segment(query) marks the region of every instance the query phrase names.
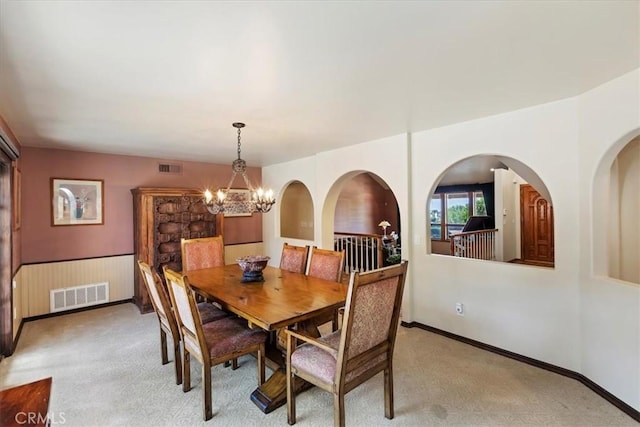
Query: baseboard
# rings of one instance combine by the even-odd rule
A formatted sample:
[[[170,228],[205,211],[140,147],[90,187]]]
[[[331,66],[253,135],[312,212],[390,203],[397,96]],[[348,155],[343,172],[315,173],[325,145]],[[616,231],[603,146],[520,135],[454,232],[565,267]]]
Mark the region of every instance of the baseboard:
[[[96,309],[133,302],[132,298],[122,300],[93,305],[84,307],[52,313],[49,313],[41,315],[24,318],[22,322],[27,322],[64,315],[76,313]]]
[[[412,328],[416,327],[430,332],[435,333],[460,342],[503,356],[568,377],[578,381],[612,404],[635,420],[640,422],[640,412],[618,398],[602,387],[583,375],[579,373],[541,361],[506,350],[449,332],[430,326],[415,322],[403,322],[401,322],[402,327]]]
[[[4,355],[8,357],[12,355],[16,348],[18,341],[19,338],[21,334],[24,323],[24,319],[22,319],[19,326],[15,337],[14,338],[11,349],[10,350],[10,354]]]

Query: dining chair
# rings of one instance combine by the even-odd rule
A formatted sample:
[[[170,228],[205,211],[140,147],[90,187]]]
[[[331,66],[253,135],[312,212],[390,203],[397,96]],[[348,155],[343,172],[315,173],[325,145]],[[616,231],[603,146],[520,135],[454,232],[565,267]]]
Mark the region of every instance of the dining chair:
[[[309,252],[310,247],[308,245],[304,246],[297,246],[289,244],[285,242],[283,245],[280,264],[280,269],[292,272],[305,274],[306,270]]]
[[[345,254],[344,250],[340,251],[336,251],[318,248],[313,246],[310,257],[308,275],[314,277],[332,281],[341,281],[344,266]]]
[[[309,262],[309,267],[307,275],[327,280],[341,282],[345,259],[345,250],[337,251],[322,249],[313,246]],[[332,322],[332,330],[335,331],[338,327],[339,309],[336,309],[320,314],[314,319],[319,326],[328,322]]]
[[[181,275],[164,265],[164,273],[170,292],[171,299],[176,310],[176,317],[183,344],[183,392],[191,390],[190,377],[190,356],[193,355],[200,363],[202,367],[203,397],[203,417],[206,422],[214,416],[212,410],[211,371],[212,366],[229,361],[241,356],[253,353],[257,353],[258,386],[262,385],[265,379],[265,343],[267,335],[264,331],[257,329],[249,329],[241,319],[230,317],[203,324],[197,306],[193,290],[190,285],[187,276]]]
[[[171,336],[173,343],[176,379],[176,384],[182,384],[182,373],[180,344],[181,338],[179,333],[178,326],[170,300],[159,276],[148,264],[138,259],[138,264],[141,275],[146,288],[150,296],[151,303],[158,318],[160,329],[161,360],[163,365],[169,363],[168,354],[167,333]],[[212,322],[227,317],[229,314],[215,307],[211,304],[202,302],[197,305],[198,310],[203,323]]]
[[[384,374],[385,417],[391,420],[394,416],[393,380],[393,355],[408,262],[403,260],[400,264],[363,273],[353,272],[350,277],[342,329],[317,339],[298,331],[286,330],[287,340],[286,368],[288,424],[292,425],[296,423],[295,375],[333,394],[334,408],[334,426],[345,426],[344,395],[383,370]],[[303,345],[297,346],[298,340],[302,341]]]
[[[185,239],[181,239],[181,245],[182,267],[183,271],[221,266],[225,266],[224,249],[224,244],[222,235],[203,238]]]

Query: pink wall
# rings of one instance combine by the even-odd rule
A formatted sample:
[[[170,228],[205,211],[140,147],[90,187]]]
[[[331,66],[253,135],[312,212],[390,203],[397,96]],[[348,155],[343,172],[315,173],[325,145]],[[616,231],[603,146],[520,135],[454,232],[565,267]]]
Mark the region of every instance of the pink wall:
[[[226,187],[231,174],[231,164],[223,165],[193,162],[181,162],[139,157],[111,155],[27,147],[22,147],[20,166],[22,173],[22,199],[21,264],[128,254],[133,253],[133,204],[130,189],[137,187],[185,187],[198,189]],[[51,177],[79,179],[104,179],[104,225],[51,226]],[[262,240],[262,227],[261,214],[255,214],[249,217],[225,217],[224,226],[225,244],[254,242]],[[180,163],[183,167],[183,174],[159,174],[158,163]],[[249,168],[248,173],[254,186],[261,182],[261,169]],[[234,184],[240,188],[245,187],[240,176]]]

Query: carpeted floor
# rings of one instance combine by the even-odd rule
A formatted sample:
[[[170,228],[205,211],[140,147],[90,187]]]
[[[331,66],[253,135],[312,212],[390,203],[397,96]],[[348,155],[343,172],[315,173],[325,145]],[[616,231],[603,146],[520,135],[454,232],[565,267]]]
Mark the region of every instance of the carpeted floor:
[[[200,365],[192,360],[192,390],[186,394],[175,383],[173,362],[161,366],[157,319],[154,314],[141,315],[132,303],[103,308],[25,323],[15,355],[0,362],[0,390],[49,376],[53,377],[50,414],[54,425],[77,426],[176,426],[184,425],[255,426],[287,426],[286,406],[266,415],[259,411],[248,398],[256,386],[256,363],[253,357],[242,357],[238,371],[216,366],[212,371],[214,418],[205,424],[202,420],[202,397]],[[381,373],[346,396],[346,423],[350,426],[422,426],[429,425],[484,426],[639,426],[634,420],[578,382],[417,328],[409,329],[400,327],[395,358],[395,420],[384,419],[382,377]],[[333,413],[331,395],[314,388],[297,397],[298,426],[331,426]]]

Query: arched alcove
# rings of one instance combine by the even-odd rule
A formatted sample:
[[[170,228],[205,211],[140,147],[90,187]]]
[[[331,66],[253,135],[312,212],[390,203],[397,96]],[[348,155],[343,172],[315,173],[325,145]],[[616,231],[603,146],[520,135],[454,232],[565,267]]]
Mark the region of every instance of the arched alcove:
[[[344,182],[338,197],[334,213],[334,231],[339,232],[361,233],[366,234],[383,234],[384,230],[378,225],[383,221],[387,221],[390,225],[386,227],[388,232],[394,231],[399,232],[399,216],[396,198],[386,183],[376,175],[365,172],[356,175]]]
[[[334,250],[345,250],[346,256],[345,264],[349,270],[365,271],[400,261],[400,214],[398,204],[394,193],[384,180],[375,174],[365,171],[354,171],[340,177],[329,191],[323,210],[323,226],[327,227],[331,217],[332,243]],[[381,223],[390,224],[382,227]]]
[[[281,237],[308,240],[314,240],[314,220],[313,203],[311,195],[306,185],[299,181],[291,181],[284,190],[281,201],[280,214],[280,227]]]
[[[482,154],[464,159],[452,165],[440,175],[436,184],[432,189],[427,203],[428,239],[428,252],[443,255],[554,267],[554,233],[553,206],[549,191],[538,175],[525,164],[513,158],[497,155]]]
[[[640,224],[638,220],[638,212],[640,208],[640,135],[627,143],[617,154],[611,163],[608,176],[609,200],[604,200],[608,213],[605,221],[597,220],[602,216],[596,216],[596,227],[607,227],[607,244],[608,276],[617,279],[634,283],[640,283],[640,267],[638,267],[638,260],[640,256]],[[603,200],[603,194],[594,194],[595,200]],[[604,174],[599,174],[596,179],[605,180],[608,178]]]

